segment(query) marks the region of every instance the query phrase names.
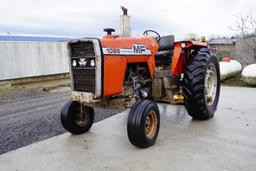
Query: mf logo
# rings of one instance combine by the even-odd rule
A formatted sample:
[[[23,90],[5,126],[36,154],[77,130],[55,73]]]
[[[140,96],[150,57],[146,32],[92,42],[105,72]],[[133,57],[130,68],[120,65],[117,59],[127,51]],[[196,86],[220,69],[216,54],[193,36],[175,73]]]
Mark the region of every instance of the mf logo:
[[[136,53],[141,54],[146,51],[146,46],[144,45],[133,45],[133,52]]]
[[[80,66],[85,66],[87,62],[85,58],[80,58],[78,63],[79,63]]]

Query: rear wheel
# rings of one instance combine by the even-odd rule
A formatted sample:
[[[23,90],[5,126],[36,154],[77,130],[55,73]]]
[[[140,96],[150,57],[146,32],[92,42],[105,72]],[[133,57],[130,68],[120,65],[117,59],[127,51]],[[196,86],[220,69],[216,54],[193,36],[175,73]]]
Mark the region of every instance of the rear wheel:
[[[153,145],[155,142],[157,138],[159,130],[160,122],[159,110],[157,104],[152,101],[146,100],[142,100],[144,101],[139,101],[135,104],[133,106],[129,114],[128,119],[127,127],[128,137],[131,143],[136,146],[141,148],[145,148]]]
[[[196,119],[203,120],[211,118],[214,114],[217,108],[219,98],[220,88],[220,81],[219,64],[217,58],[210,49],[206,48],[202,48],[197,53],[190,61],[186,66],[186,70],[184,74],[184,83],[183,90],[185,106],[187,110],[189,115]]]
[[[61,122],[63,127],[68,131],[73,134],[81,134],[86,132],[90,129],[93,124],[94,120],[94,112],[93,108],[89,107],[83,105],[78,102],[74,101],[68,101],[63,107],[61,113]]]

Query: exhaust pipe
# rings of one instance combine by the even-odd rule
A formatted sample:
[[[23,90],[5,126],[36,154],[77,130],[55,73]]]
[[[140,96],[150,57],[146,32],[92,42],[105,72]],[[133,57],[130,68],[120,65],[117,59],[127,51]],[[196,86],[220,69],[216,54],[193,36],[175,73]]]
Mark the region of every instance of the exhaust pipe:
[[[132,17],[128,16],[128,9],[122,6],[121,5],[122,12],[123,10],[123,15],[120,16],[120,36],[123,37],[127,37],[131,36],[131,26],[130,22],[131,18]]]

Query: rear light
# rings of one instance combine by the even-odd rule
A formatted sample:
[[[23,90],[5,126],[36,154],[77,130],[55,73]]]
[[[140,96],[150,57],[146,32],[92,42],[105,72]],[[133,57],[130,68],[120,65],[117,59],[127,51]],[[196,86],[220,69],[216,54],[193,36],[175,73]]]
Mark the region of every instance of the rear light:
[[[184,42],[181,43],[181,48],[185,48],[186,47],[186,43]]]

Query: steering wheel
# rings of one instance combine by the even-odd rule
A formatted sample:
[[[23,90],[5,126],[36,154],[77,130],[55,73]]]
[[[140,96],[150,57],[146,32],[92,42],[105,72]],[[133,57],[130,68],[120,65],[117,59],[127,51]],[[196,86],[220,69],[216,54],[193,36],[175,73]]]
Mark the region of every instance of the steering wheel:
[[[153,30],[147,30],[143,32],[143,35],[149,35],[149,33],[154,33],[152,34],[156,36],[154,36],[158,42],[160,39],[160,34]]]

